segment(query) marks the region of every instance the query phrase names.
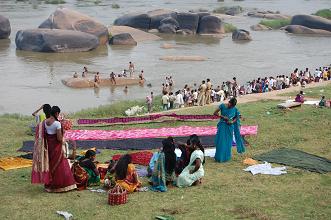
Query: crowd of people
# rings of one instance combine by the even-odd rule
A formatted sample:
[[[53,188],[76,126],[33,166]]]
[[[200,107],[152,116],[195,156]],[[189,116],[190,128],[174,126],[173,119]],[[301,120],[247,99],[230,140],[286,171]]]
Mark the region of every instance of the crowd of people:
[[[213,85],[210,79],[203,80],[198,87],[195,83],[193,86],[185,85],[184,88],[173,92],[173,85],[169,81],[169,80],[162,84],[162,96],[161,100],[164,111],[165,110],[187,106],[192,106],[197,105],[201,106],[215,102],[223,101],[231,97],[237,97],[243,95],[255,93],[264,93],[276,90],[282,90],[294,86],[298,86],[303,88],[309,83],[331,80],[331,66],[327,67],[320,67],[315,69],[314,74],[306,67],[304,71],[297,68],[290,74],[288,76],[282,75],[266,77],[261,77],[248,82],[244,85],[240,85],[235,77],[230,81],[222,82],[222,84],[217,86]]]
[[[31,178],[33,184],[44,184],[46,192],[65,192],[76,189],[86,189],[87,186],[100,185],[101,181],[101,173],[97,166],[95,150],[87,150],[84,156],[73,157],[74,163],[70,164],[63,149],[65,128],[60,118],[61,109],[57,106],[52,107],[48,104],[44,104],[41,108],[37,109],[33,114],[35,116],[39,115],[38,124],[36,129],[35,144],[33,155],[33,164]],[[152,157],[147,170],[151,190],[165,192],[169,184],[181,187],[187,187],[193,185],[199,184],[204,174],[203,166],[204,162],[204,149],[197,135],[191,135],[186,143],[176,143],[172,137],[168,137],[162,141],[162,146]],[[142,186],[141,182],[134,166],[130,154],[125,154],[116,162],[110,163],[107,172],[104,182],[107,187],[119,185],[130,193],[139,190]],[[177,146],[182,152],[180,158],[177,158],[175,151]],[[42,113],[38,114],[42,109]]]

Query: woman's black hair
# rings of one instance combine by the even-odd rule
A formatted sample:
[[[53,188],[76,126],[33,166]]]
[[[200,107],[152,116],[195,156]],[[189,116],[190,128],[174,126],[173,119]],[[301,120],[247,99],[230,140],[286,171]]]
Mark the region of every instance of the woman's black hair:
[[[234,107],[235,107],[237,103],[237,99],[233,97],[233,98],[230,99],[229,102],[233,108]]]
[[[94,150],[88,150],[85,154],[85,158],[88,159],[97,154],[96,153]]]
[[[204,154],[204,148],[201,143],[199,138],[198,135],[194,134],[190,136],[189,139],[190,144],[193,145],[197,146]]]
[[[51,106],[48,104],[44,104],[43,107],[43,111],[46,116],[46,118],[49,118],[51,115]]]
[[[162,143],[163,147],[163,151],[165,155],[165,169],[167,173],[171,173],[175,170],[176,162],[176,160],[175,147],[172,136],[168,138],[163,140]]]
[[[128,154],[126,154],[122,156],[118,161],[115,168],[115,173],[118,180],[124,180],[126,178],[127,174],[128,164],[130,164],[132,160],[131,156]]]
[[[57,115],[56,117],[57,113],[60,113],[61,111],[59,107],[57,106],[53,106],[51,109],[51,111],[50,115],[53,116],[58,122]]]

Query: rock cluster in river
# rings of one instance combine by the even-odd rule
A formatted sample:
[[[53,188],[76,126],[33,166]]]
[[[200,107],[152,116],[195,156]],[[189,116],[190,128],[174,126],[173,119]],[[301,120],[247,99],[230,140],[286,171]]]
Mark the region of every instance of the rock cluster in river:
[[[38,28],[38,29],[21,30],[17,32],[15,40],[16,45],[18,50],[23,50],[39,52],[76,52],[89,51],[94,49],[98,47],[99,41],[97,37],[91,34],[86,33],[82,32],[69,30],[49,29],[42,29]]]
[[[107,27],[91,17],[76,11],[65,8],[58,8],[41,24],[40,24],[39,28],[69,30],[79,31],[91,34],[99,38],[99,43],[103,45],[108,43],[108,39],[109,35]]]
[[[254,12],[249,12],[247,15],[251,17],[261,18],[270,19],[290,19],[291,17],[292,16],[281,14],[279,13],[281,12],[276,11],[278,12],[268,11],[252,11]]]
[[[10,35],[11,31],[11,27],[10,24],[9,19],[5,17],[0,15],[0,39],[7,39]]]
[[[17,49],[22,50],[42,52],[76,52],[93,50],[101,44],[107,44],[109,39],[109,35],[107,27],[90,17],[79,12],[65,8],[58,8],[43,22],[41,24],[38,29],[20,30],[16,33],[16,37],[15,41]]]
[[[156,10],[145,13],[137,13],[127,14],[122,16],[118,18],[114,21],[114,25],[125,26],[147,30],[156,29],[161,33],[174,34],[176,33],[181,34],[215,34],[224,33],[223,23],[218,17],[210,15],[211,14],[205,12],[201,13],[181,12],[177,12],[169,10],[161,9]]]
[[[290,33],[297,34],[301,34],[320,35],[331,36],[331,21],[327,19],[318,16],[310,15],[294,15],[289,26],[285,27],[285,30]]]

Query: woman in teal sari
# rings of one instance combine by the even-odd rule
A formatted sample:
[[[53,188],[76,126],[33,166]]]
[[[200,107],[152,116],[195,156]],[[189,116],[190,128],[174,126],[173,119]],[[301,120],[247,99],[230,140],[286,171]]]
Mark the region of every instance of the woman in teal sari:
[[[163,140],[162,143],[163,146],[161,151],[160,151],[158,155],[158,159],[154,163],[152,174],[150,180],[151,185],[152,185],[150,189],[153,191],[166,192],[167,190],[167,185],[172,184],[175,178],[175,172],[176,160],[175,147],[174,142],[172,137],[168,137],[168,138]]]
[[[237,152],[240,153],[246,152],[242,138],[240,134],[240,114],[237,108],[235,107],[237,102],[236,98],[231,98],[226,106],[223,102],[214,113],[214,115],[219,116],[220,120],[217,126],[218,129],[215,140],[216,151],[215,156],[215,160],[218,162],[225,162],[231,160],[231,150],[232,146],[233,136],[234,135],[236,142],[237,148]]]

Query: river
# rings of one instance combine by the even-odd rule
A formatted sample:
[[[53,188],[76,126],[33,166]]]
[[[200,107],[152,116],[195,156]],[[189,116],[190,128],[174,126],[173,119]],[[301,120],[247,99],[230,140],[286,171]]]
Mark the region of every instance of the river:
[[[253,41],[243,44],[234,43],[230,36],[220,40],[197,36],[189,37],[168,38],[158,41],[139,43],[135,48],[102,47],[90,52],[57,54],[16,51],[15,36],[18,30],[38,27],[58,6],[49,4],[38,4],[37,0],[18,1],[12,0],[0,0],[0,14],[10,19],[12,30],[10,40],[0,40],[0,113],[11,113],[30,114],[43,103],[60,106],[64,111],[69,112],[110,103],[119,100],[144,98],[151,90],[159,94],[162,81],[166,75],[172,75],[178,88],[187,83],[198,83],[204,78],[211,78],[215,86],[235,76],[243,83],[256,77],[275,75],[280,73],[287,74],[295,67],[303,68],[308,67],[312,69],[318,66],[331,63],[331,38],[323,37],[306,37],[289,35],[281,31],[251,32]],[[92,0],[66,0],[64,6],[76,10],[94,17],[106,25],[111,25],[116,18],[127,12],[141,12],[161,8],[175,9],[179,11],[185,11],[202,8],[211,10],[219,6],[239,5],[248,10],[254,8],[277,11],[286,14],[293,15],[301,13],[311,14],[319,9],[330,7],[330,0],[248,0],[237,2],[226,0],[223,4],[213,0],[200,1],[196,0],[169,0],[165,1],[153,0],[138,1],[134,0],[102,0],[97,4]],[[121,87],[103,88],[99,90],[89,89],[72,89],[65,86],[61,83],[61,79],[72,75],[74,71],[81,72],[83,66],[87,66],[91,70],[107,73],[111,71],[118,72],[128,67],[128,61],[134,61],[137,70],[143,69],[148,83],[152,84],[152,88],[137,86],[129,87],[127,95]],[[200,62],[170,62],[158,60],[164,55],[199,55],[207,57],[208,61]],[[258,23],[260,19],[242,16],[226,20],[240,28],[249,30],[249,26]],[[166,50],[159,47],[164,43],[179,44],[179,48]],[[114,9],[110,6],[114,3],[120,4],[120,9]]]

